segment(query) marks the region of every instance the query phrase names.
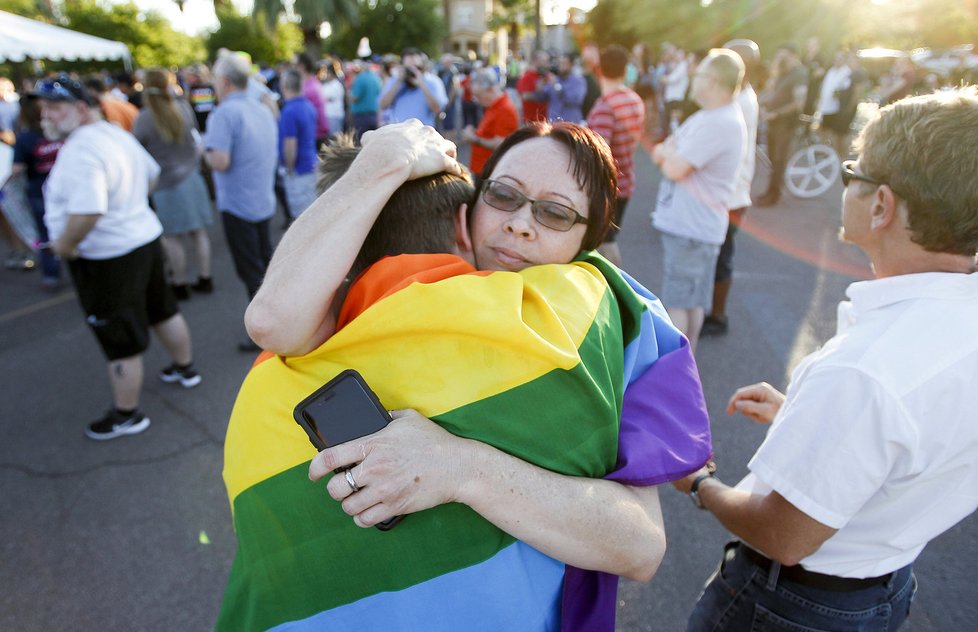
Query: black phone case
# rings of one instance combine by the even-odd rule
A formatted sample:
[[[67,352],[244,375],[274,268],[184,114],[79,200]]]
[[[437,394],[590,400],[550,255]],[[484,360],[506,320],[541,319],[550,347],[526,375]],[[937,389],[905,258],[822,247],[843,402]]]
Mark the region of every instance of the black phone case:
[[[321,451],[332,445],[344,443],[375,432],[386,426],[392,419],[389,413],[360,374],[355,369],[346,369],[300,402],[293,410],[294,420],[304,429],[310,442],[317,451]],[[321,407],[339,393],[340,389],[353,389],[342,393],[346,398],[343,403],[349,408],[336,411],[341,414],[366,414],[373,418],[367,419],[365,425],[353,432],[348,432],[338,441],[327,444],[319,427],[328,427],[328,421],[325,417],[318,419],[314,414],[316,405]],[[380,530],[385,531],[394,527],[404,516],[396,516],[374,526]],[[352,404],[356,410],[348,407]],[[342,468],[335,471],[341,473]]]
[[[305,431],[312,444],[319,452],[331,446],[353,440],[380,430],[391,421],[391,416],[360,374],[355,369],[346,369],[300,402],[293,410],[293,418]],[[351,402],[358,407],[356,411],[337,411],[343,413],[366,413],[372,416],[376,410],[377,417],[365,419],[363,428],[354,432],[348,432],[338,440],[327,442],[324,435],[328,435],[329,424],[327,419],[316,419],[314,408],[328,401],[341,389],[347,389],[352,386],[354,390],[340,394],[347,397],[359,398],[361,393],[365,396],[363,400]],[[347,399],[346,404],[352,403]]]

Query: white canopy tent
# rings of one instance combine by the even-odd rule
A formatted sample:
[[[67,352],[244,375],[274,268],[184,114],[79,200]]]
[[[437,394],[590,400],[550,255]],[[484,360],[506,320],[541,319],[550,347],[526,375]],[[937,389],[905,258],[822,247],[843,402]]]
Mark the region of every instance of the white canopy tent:
[[[0,62],[8,61],[19,62],[30,59],[65,60],[71,61],[92,59],[100,61],[121,59],[127,70],[131,70],[131,58],[129,50],[125,44],[25,18],[0,10]]]

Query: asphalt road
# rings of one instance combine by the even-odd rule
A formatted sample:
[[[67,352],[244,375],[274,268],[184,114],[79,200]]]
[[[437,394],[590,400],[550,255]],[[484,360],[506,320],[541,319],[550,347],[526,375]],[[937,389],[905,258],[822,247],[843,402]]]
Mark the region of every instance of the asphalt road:
[[[224,431],[237,389],[253,358],[236,350],[246,297],[231,268],[222,234],[213,229],[216,293],[194,298],[181,306],[192,329],[197,364],[205,383],[190,392],[158,381],[154,373],[168,361],[157,342],[146,354],[147,376],[142,405],[154,424],[142,435],[97,444],[83,437],[84,424],[100,416],[110,401],[103,362],[70,288],[43,294],[37,273],[0,271],[0,374],[3,386],[0,453],[0,630],[208,630],[215,619],[235,546],[221,474]],[[710,408],[721,477],[737,481],[765,430],[742,418],[727,418],[722,408],[736,386],[763,379],[783,388],[796,362],[834,333],[835,307],[848,283],[870,273],[862,254],[836,240],[839,192],[837,188],[818,201],[786,201],[772,209],[752,209],[737,243],[736,273],[729,309],[732,327],[728,336],[702,340],[697,358]],[[702,584],[715,569],[727,533],[711,518],[669,487],[661,492],[670,546],[661,570],[650,583],[622,582],[618,630],[681,631]],[[920,584],[908,631],[973,631],[978,621],[978,591],[968,572],[978,564],[978,522],[973,516],[931,544],[916,564]],[[639,187],[631,202],[621,239],[626,268],[654,291],[660,282],[659,248],[648,222],[658,178],[646,156],[638,155]]]

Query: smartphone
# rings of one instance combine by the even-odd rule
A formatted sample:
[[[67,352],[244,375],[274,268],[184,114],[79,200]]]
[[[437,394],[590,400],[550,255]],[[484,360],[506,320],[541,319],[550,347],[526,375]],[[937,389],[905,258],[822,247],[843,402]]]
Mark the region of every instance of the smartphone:
[[[311,443],[318,451],[368,435],[383,429],[393,419],[357,370],[349,369],[342,372],[303,400],[294,408],[293,415],[295,420],[305,431]],[[389,530],[399,522],[403,516],[396,516],[374,526],[381,530]],[[346,467],[335,471],[342,472]]]
[[[311,443],[318,451],[371,434],[384,428],[392,418],[357,370],[349,369],[342,372],[303,400],[294,408],[293,415],[295,420],[305,431]]]

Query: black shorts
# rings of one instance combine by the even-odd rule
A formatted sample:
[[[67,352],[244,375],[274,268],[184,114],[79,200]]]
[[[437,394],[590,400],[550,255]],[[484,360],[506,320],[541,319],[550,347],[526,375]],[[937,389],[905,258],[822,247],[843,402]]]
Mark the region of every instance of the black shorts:
[[[158,238],[148,244],[120,257],[102,260],[80,258],[69,262],[69,267],[81,305],[86,315],[86,321],[92,330],[108,360],[127,358],[142,353],[149,345],[149,327],[160,323],[179,313],[176,300],[166,279],[162,249]]]
[[[626,208],[630,198],[626,198],[618,197],[616,206],[614,222],[608,227],[604,240],[604,243],[615,243],[617,235],[620,230]]]

